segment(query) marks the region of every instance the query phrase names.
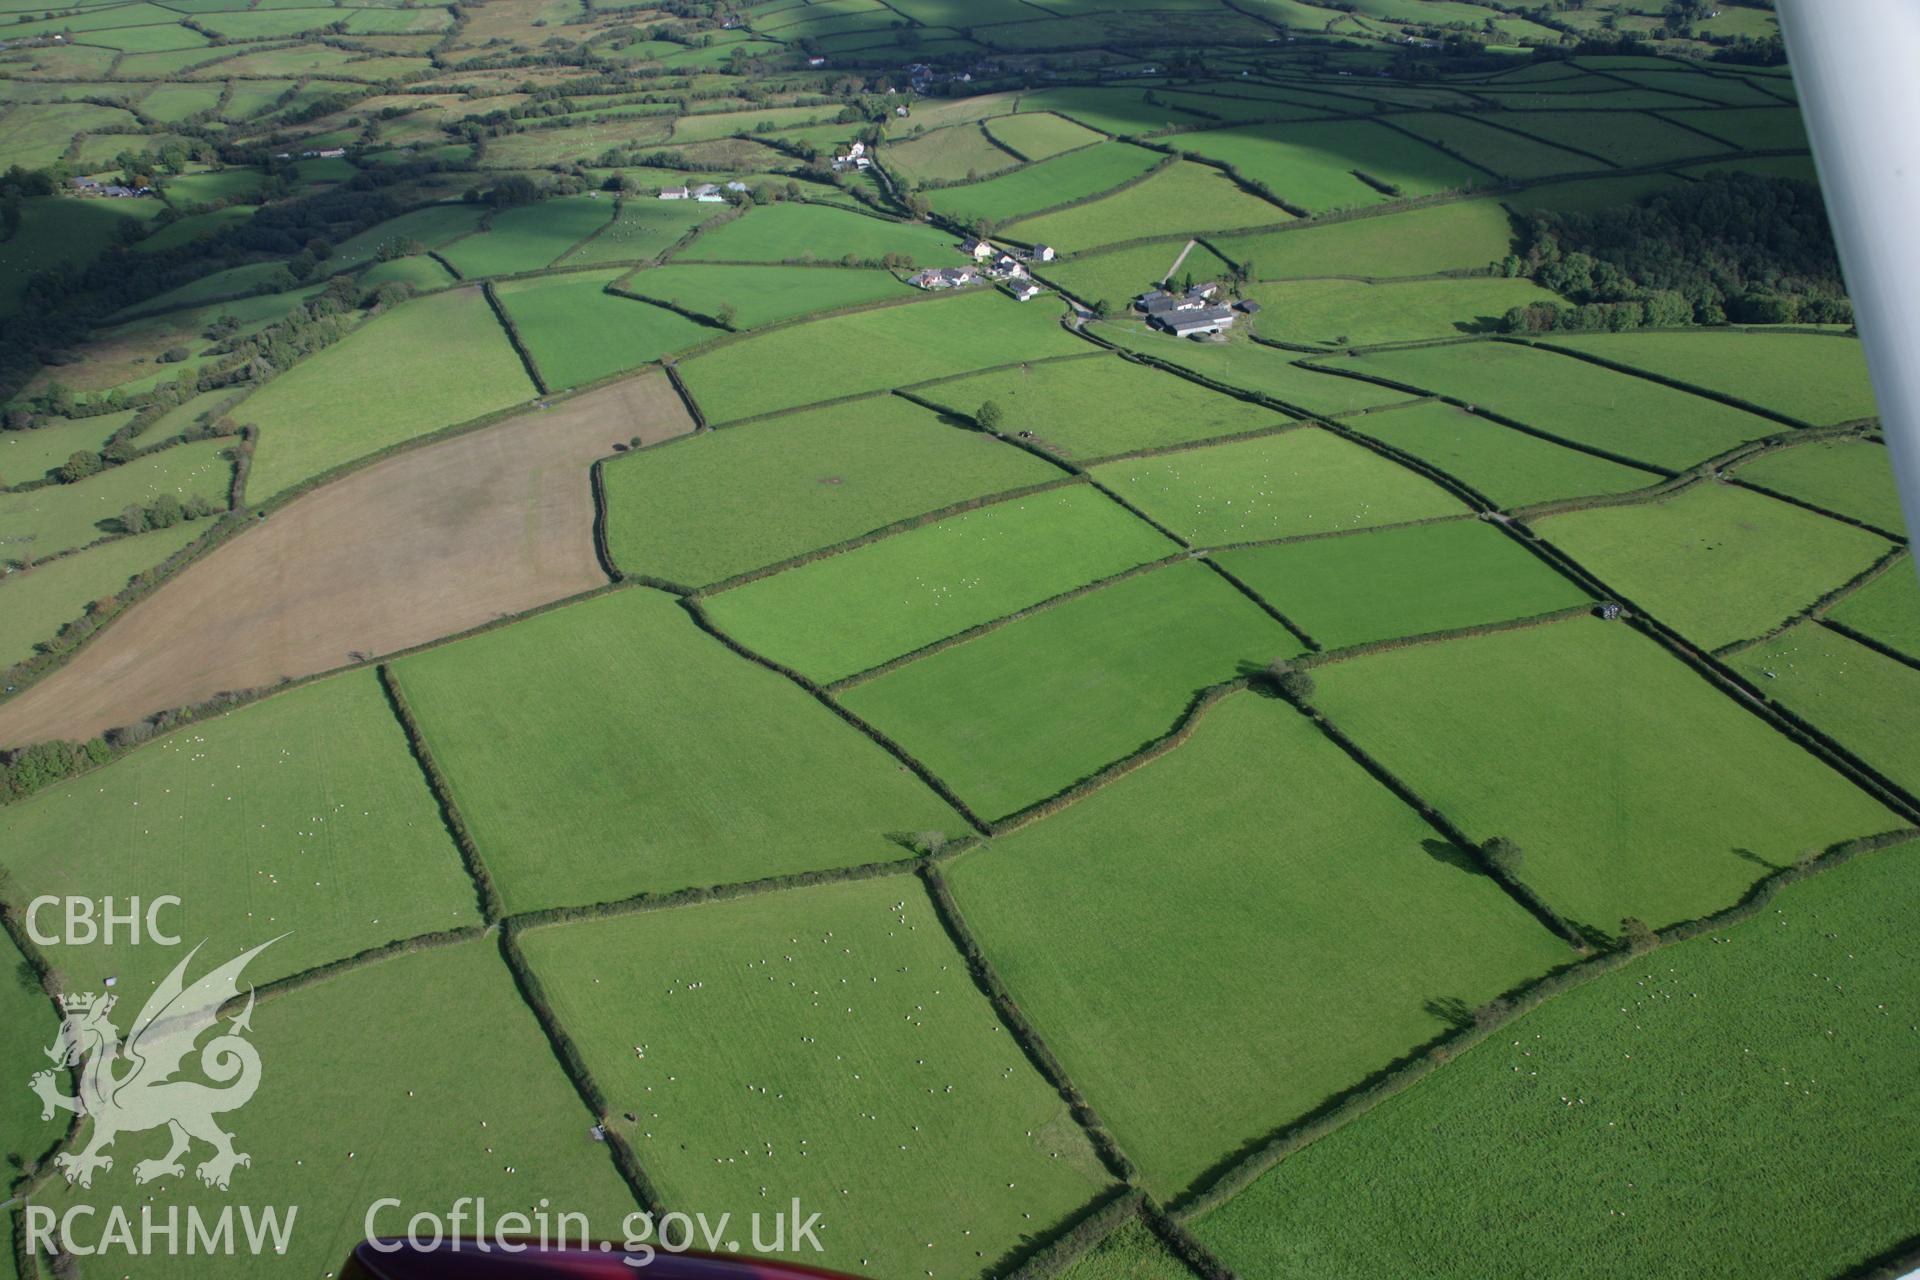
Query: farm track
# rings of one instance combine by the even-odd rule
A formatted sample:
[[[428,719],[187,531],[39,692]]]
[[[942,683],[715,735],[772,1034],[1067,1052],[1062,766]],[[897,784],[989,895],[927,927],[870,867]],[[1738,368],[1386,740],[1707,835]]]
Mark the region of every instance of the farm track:
[[[633,436],[649,442],[688,433],[694,426],[666,379],[656,374],[620,383],[465,435],[402,453],[303,496],[188,568],[126,614],[62,668],[0,709],[0,742],[86,737],[164,709],[191,704],[223,691],[255,688],[315,674],[441,638],[606,583],[594,549],[590,466]]]

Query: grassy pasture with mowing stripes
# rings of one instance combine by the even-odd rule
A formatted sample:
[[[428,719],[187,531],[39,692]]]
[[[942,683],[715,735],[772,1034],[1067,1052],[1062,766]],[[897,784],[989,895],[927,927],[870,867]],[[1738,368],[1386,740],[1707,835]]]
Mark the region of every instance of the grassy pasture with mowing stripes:
[[[169,528],[133,537],[114,539],[94,549],[59,558],[29,571],[0,577],[0,655],[0,669],[31,657],[38,642],[51,640],[60,627],[81,617],[90,603],[120,593],[134,575],[155,566],[208,529],[208,521],[184,521]]]
[[[489,1213],[536,1212],[543,1197],[556,1216],[563,1205],[612,1238],[635,1204],[603,1145],[588,1135],[595,1121],[568,1080],[491,938],[383,960],[256,1005],[249,1033],[262,1061],[261,1085],[242,1113],[228,1122],[252,1164],[234,1172],[231,1192],[204,1187],[192,1171],[205,1146],[186,1158],[187,1174],[162,1184],[168,1205],[181,1204],[181,1246],[170,1255],[163,1241],[138,1270],[165,1280],[210,1280],[278,1273],[324,1274],[366,1237],[365,1218],[377,1197],[397,1197],[403,1206],[382,1206],[374,1223],[379,1234],[405,1234],[409,1215],[427,1207],[442,1215],[458,1196],[485,1197]],[[214,1222],[235,1194],[258,1195],[261,1205],[284,1206],[283,1222],[299,1207],[285,1253],[251,1257],[237,1220],[233,1254],[213,1257],[185,1251],[186,1205]],[[155,1137],[150,1133],[121,1137],[113,1170],[96,1178],[92,1192],[75,1190],[55,1177],[41,1196],[62,1214],[75,1204],[123,1207],[135,1223],[157,1188],[135,1184],[133,1167]],[[342,1029],[364,1021],[381,1029],[382,1053],[370,1054]],[[225,961],[240,947],[225,933],[211,942],[194,967]],[[293,937],[266,950],[246,971],[255,980]]]
[[[1885,538],[1745,489],[1706,482],[1657,502],[1574,511],[1537,521],[1536,531],[1601,579],[1695,643],[1710,648],[1760,635],[1864,570],[1891,548]]]
[[[903,519],[980,496],[1063,478],[1057,469],[986,434],[942,423],[935,414],[892,395],[784,416],[632,453],[603,468],[609,510],[607,539],[621,569],[694,585],[706,584],[852,538]]]
[[[195,497],[204,498],[218,510],[225,509],[232,475],[231,440],[221,439],[181,445],[107,469],[75,484],[56,484],[24,492],[0,493],[0,563],[42,559],[123,532],[120,517],[127,505],[148,505],[168,494],[185,503]]]
[[[635,367],[718,336],[720,332],[669,309],[606,292],[606,286],[623,273],[602,271],[550,276],[498,285],[498,297],[550,389],[556,390],[585,384]]]
[[[1309,280],[1255,286],[1248,293],[1266,309],[1252,321],[1252,328],[1263,337],[1286,342],[1342,347],[1423,340],[1497,331],[1501,317],[1512,307],[1560,301],[1557,295],[1526,280],[1490,279],[1454,279],[1373,284],[1344,280]]]
[[[720,593],[705,602],[715,622],[750,648],[820,681],[840,679],[1087,583],[1175,554],[1178,547],[1089,486],[1077,485],[971,511]]]
[[[1429,402],[1346,418],[1344,426],[1422,460],[1480,492],[1503,509],[1554,499],[1625,492],[1660,483],[1662,476],[1568,448],[1500,424],[1445,402]]]
[[[607,226],[613,214],[613,200],[604,196],[568,196],[494,213],[488,227],[445,246],[441,254],[462,276],[470,279],[538,270],[549,265],[582,240]]]
[[[1263,437],[1095,466],[1094,476],[1123,498],[1198,546],[1215,546],[1273,538],[1332,533],[1465,512],[1463,503],[1425,478],[1360,446],[1323,430],[1306,428]]]
[[[1045,243],[1069,252],[1151,236],[1168,236],[1182,231],[1235,229],[1284,223],[1292,218],[1284,210],[1244,191],[1216,169],[1189,162],[1179,162],[1131,187],[1083,205],[1013,222],[1003,229],[1010,238],[1030,243]]]
[[[247,399],[244,414],[261,429],[246,497],[256,504],[288,488],[369,453],[530,399],[536,391],[488,303],[476,287],[446,291],[410,302],[363,325],[344,340],[298,364]],[[392,389],[405,386],[406,396],[393,396]]]
[[[1059,1096],[1041,1080],[973,983],[916,878],[891,877],[538,930],[525,935],[525,952],[608,1101],[612,1118],[665,1198],[741,1218],[798,1199],[820,1217],[821,1254],[805,1248],[788,1257],[843,1273],[972,1275],[992,1268],[1042,1223],[1057,1221],[1092,1201],[1110,1182]]]
[[[1430,146],[1369,120],[1248,126],[1179,134],[1174,142],[1184,151],[1233,166],[1247,180],[1263,183],[1283,200],[1317,214],[1378,204],[1393,198],[1355,175],[1358,170],[1410,197],[1489,182],[1487,175]]]
[[[913,290],[887,271],[770,265],[705,265],[690,263],[673,263],[625,276],[620,287],[626,292],[670,303],[680,309],[716,318],[724,307],[732,307],[732,325],[742,330],[814,312],[845,308],[885,299],[911,297]]]
[[[1503,207],[1491,199],[1458,201],[1423,209],[1282,231],[1219,237],[1215,242],[1222,253],[1251,268],[1253,279],[1274,280],[1339,274],[1375,277],[1409,276],[1482,269],[1508,254],[1514,237],[1509,216]]]
[[[289,932],[248,970],[258,983],[408,936],[473,924],[478,918],[475,895],[437,808],[374,673],[362,670],[320,681],[159,738],[99,772],[52,786],[0,811],[0,828],[21,903],[41,894],[131,897],[180,896],[173,918],[183,939],[211,938],[237,951]],[[129,1000],[144,996],[180,957],[160,947],[62,945],[59,965],[76,975],[118,973]]]
[[[1304,541],[1221,553],[1218,562],[1327,648],[1527,617],[1586,602],[1586,593],[1484,521],[1465,520]]]
[[[1767,454],[1737,469],[1736,476],[1767,488],[1864,521],[1894,533],[1904,532],[1905,525],[1887,451],[1880,443],[1859,440],[1816,441]]]
[[[888,833],[961,829],[960,819],[913,775],[793,684],[744,660],[701,631],[669,595],[631,588],[400,661],[394,669],[510,911],[621,899],[638,893],[734,882],[905,856]]]
[[[1042,301],[1024,306],[994,291],[975,292],[813,321],[726,344],[683,363],[681,373],[710,423],[722,423],[771,411],[915,383],[977,369],[1053,355],[1083,353],[1087,346],[1059,328],[1057,310]]]
[[[1045,798],[1133,752],[1169,729],[1199,690],[1302,651],[1296,638],[1214,572],[1199,563],[1180,562],[1102,588],[914,662],[844,692],[842,702],[899,742],[949,784],[978,813],[992,821]]]
[[[1731,396],[1817,426],[1873,416],[1878,411],[1863,352],[1858,340],[1826,335],[1709,331],[1553,336],[1554,344]]]
[[[1916,581],[1912,562],[1903,560],[1828,611],[1828,617],[1915,659],[1920,659],[1920,585]]]
[[[1003,411],[1002,433],[1033,432],[1032,444],[1058,456],[1078,460],[1283,426],[1288,420],[1274,411],[1211,391],[1172,374],[1112,356],[1036,364],[939,383],[918,394],[959,414],[971,415],[991,400]]]
[[[1730,906],[1768,870],[1838,841],[1898,828],[1898,819],[1784,736],[1736,705],[1655,643],[1618,622],[1579,620],[1396,650],[1316,669],[1314,704],[1370,754],[1478,841],[1506,835],[1526,850],[1522,878],[1569,921],[1610,934],[1630,914],[1657,928]]]
[[[1550,434],[1635,460],[1682,470],[1747,442],[1786,430],[1776,422],[1629,375],[1604,369],[1570,357],[1507,342],[1477,343],[1373,353],[1353,359],[1320,361],[1327,366],[1382,377],[1478,405]]]
[[[783,202],[757,209],[702,234],[676,256],[676,260],[774,262],[807,259],[834,263],[849,255],[876,261],[888,253],[901,253],[919,265],[958,265],[958,243],[941,231],[922,224],[894,222],[823,205]]]
[[[1920,1111],[1910,1089],[1914,985],[1920,978],[1906,907],[1916,889],[1916,849],[1911,845],[1862,858],[1786,890],[1759,918],[1661,951],[1555,999],[1501,1030],[1424,1082],[1293,1155],[1192,1228],[1236,1273],[1290,1280],[1354,1280],[1410,1272],[1450,1280],[1525,1273],[1543,1257],[1577,1258],[1596,1275],[1674,1268],[1699,1277],[1839,1274],[1907,1238],[1911,1214],[1873,1193],[1882,1178],[1920,1178],[1909,1135]],[[1718,1212],[1700,1214],[1700,1188],[1730,1183],[1741,1188]],[[1525,1214],[1489,1213],[1493,1204],[1528,1205]],[[1682,1217],[1694,1225],[1677,1237],[1671,1223]]]
[[[1760,690],[1825,731],[1908,792],[1920,792],[1920,737],[1913,732],[1913,708],[1920,705],[1920,672],[1816,623],[1802,623],[1763,643],[1733,655],[1730,663]]]
[[[1435,1003],[1451,998],[1477,1003],[1568,958],[1568,950],[1285,703],[1242,692],[1213,707],[1183,745],[1051,817],[960,858],[949,875],[968,924],[1004,981],[1160,1197],[1175,1194],[1216,1163],[1446,1028]]]
[[[1133,321],[1089,325],[1089,331],[1109,342],[1159,361],[1194,372],[1228,387],[1264,394],[1314,413],[1337,414],[1407,401],[1410,393],[1318,372],[1298,362],[1312,358],[1262,346],[1244,340],[1205,344],[1173,338]]]
[[[1080,150],[974,183],[934,190],[929,195],[934,210],[969,225],[979,219],[995,224],[1107,191],[1147,172],[1163,159],[1158,153],[1118,142]]]

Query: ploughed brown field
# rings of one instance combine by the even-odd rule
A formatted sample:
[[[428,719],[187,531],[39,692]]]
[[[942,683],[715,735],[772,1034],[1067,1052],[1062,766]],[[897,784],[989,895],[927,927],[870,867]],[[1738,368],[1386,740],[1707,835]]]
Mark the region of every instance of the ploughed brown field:
[[[0,744],[86,738],[165,708],[192,704],[218,693],[310,675],[426,642],[604,584],[592,543],[591,463],[634,437],[650,443],[688,432],[694,426],[665,376],[657,373],[615,384],[490,427],[392,457],[302,497],[196,562],[128,612],[65,666],[0,709]]]

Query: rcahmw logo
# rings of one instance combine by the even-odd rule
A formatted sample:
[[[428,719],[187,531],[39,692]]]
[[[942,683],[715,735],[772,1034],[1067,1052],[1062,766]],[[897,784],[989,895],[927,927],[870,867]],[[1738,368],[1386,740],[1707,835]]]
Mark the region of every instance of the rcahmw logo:
[[[121,1136],[165,1127],[171,1142],[164,1154],[138,1161],[131,1170],[136,1184],[185,1175],[183,1160],[197,1141],[213,1149],[194,1171],[206,1186],[227,1190],[236,1169],[252,1163],[214,1117],[237,1110],[253,1097],[262,1078],[259,1054],[247,1038],[255,1005],[251,985],[243,1008],[221,1025],[220,1009],[240,997],[240,973],[275,938],[186,984],[186,972],[199,946],[177,964],[142,1007],[123,1041],[111,1018],[116,998],[89,992],[62,996],[62,1028],[47,1054],[58,1066],[77,1072],[78,1090],[72,1096],[59,1091],[52,1069],[35,1073],[29,1086],[41,1098],[43,1121],[64,1110],[82,1118],[86,1142],[80,1151],[58,1153],[53,1164],[75,1188],[91,1188],[96,1172],[111,1171],[115,1158],[106,1151]],[[231,1253],[237,1250],[285,1252],[298,1210],[239,1206],[237,1235],[235,1205],[212,1213],[195,1206],[155,1206],[149,1199],[135,1217],[119,1206],[73,1205],[60,1214],[50,1205],[28,1204],[25,1211],[29,1250],[52,1249],[81,1256],[104,1252]],[[198,1051],[199,1073],[212,1083],[175,1078],[208,1032],[216,1032]]]

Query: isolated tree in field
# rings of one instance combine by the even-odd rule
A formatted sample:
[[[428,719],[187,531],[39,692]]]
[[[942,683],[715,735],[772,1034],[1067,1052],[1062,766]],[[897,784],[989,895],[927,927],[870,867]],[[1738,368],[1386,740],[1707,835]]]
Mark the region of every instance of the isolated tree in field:
[[[58,477],[64,483],[73,483],[98,473],[103,468],[103,460],[99,454],[91,451],[75,451],[58,470]]]
[[[1509,879],[1517,878],[1524,862],[1524,852],[1517,843],[1504,836],[1497,836],[1485,842],[1481,850],[1482,856],[1488,866],[1498,874]]]
[[[1291,702],[1302,704],[1311,699],[1316,689],[1315,682],[1310,674],[1297,668],[1288,659],[1275,659],[1267,668],[1266,676],[1271,686],[1282,696]]]
[[[989,400],[982,403],[975,415],[976,422],[981,429],[990,432],[998,432],[1004,422],[1004,411],[996,401]]]
[[[730,302],[723,302],[716,308],[715,317],[723,327],[730,329],[734,328],[737,315],[736,307]]]
[[[1093,302],[1091,309],[1096,319],[1106,320],[1111,317],[1113,310],[1113,304],[1107,298],[1101,298]]]

